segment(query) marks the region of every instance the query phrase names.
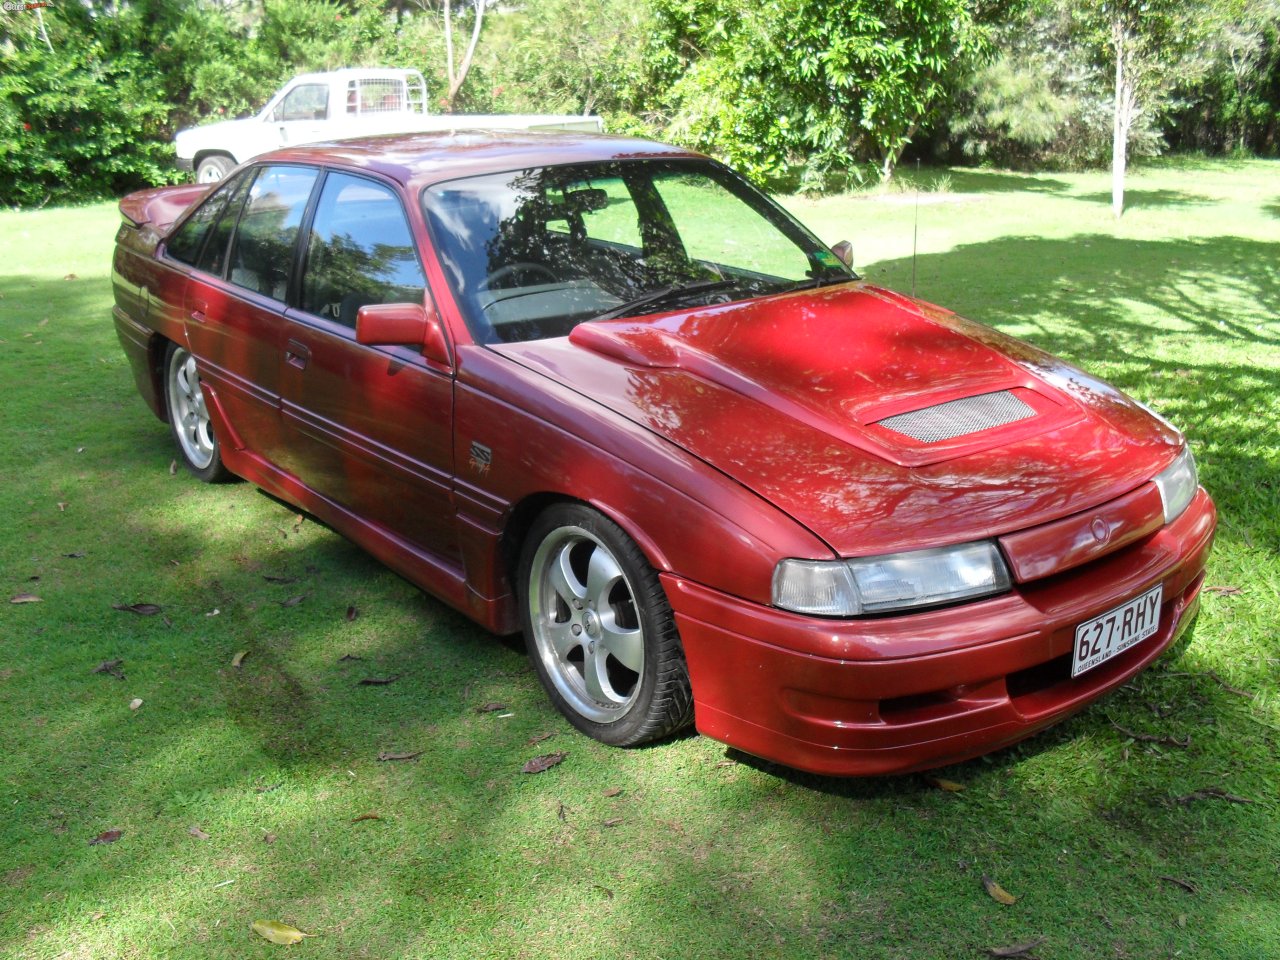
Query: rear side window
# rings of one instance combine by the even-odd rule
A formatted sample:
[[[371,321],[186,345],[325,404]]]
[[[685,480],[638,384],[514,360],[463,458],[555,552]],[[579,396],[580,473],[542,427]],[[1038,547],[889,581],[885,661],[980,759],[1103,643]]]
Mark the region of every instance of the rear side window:
[[[233,244],[228,277],[233,284],[280,301],[285,300],[299,228],[319,170],[314,168],[295,166],[268,166],[261,169],[250,190]]]
[[[358,309],[367,304],[424,302],[425,281],[400,199],[388,187],[363,178],[330,172],[322,189],[311,231],[302,288],[302,309],[354,328]]]
[[[229,181],[219,186],[197,209],[168,240],[166,247],[169,256],[183,263],[194,266],[204,241],[215,222],[226,207],[228,199],[244,177],[238,177],[235,182]]]
[[[240,176],[232,187],[227,192],[229,198],[214,227],[210,230],[197,264],[198,269],[219,277],[223,276],[230,239],[254,175],[250,172]]]

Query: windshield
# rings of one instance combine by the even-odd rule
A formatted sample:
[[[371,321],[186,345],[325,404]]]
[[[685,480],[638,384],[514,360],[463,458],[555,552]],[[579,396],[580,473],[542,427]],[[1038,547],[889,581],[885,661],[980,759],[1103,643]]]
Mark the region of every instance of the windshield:
[[[515,342],[563,336],[583,320],[665,311],[678,307],[747,299],[816,283],[848,281],[854,276],[825,246],[762,194],[722,166],[704,160],[637,160],[550,167],[479,176],[436,184],[423,192],[425,212],[440,259],[474,338],[481,343]]]

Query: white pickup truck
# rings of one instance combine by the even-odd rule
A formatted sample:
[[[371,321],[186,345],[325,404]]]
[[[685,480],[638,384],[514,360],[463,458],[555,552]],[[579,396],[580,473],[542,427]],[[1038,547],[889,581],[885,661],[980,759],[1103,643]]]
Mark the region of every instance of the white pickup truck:
[[[543,129],[601,132],[600,117],[568,115],[508,115],[432,114],[427,110],[425,81],[420,71],[404,69],[348,68],[326,73],[305,74],[293,78],[270,99],[258,116],[198,126],[180,131],[175,138],[178,167],[184,170],[194,170],[199,183],[219,180],[238,164],[279,147],[387,133],[469,129]]]

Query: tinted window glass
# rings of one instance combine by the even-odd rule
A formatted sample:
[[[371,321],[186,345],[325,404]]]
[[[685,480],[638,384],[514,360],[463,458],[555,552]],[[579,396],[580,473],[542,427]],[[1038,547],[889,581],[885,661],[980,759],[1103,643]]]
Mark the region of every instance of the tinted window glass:
[[[217,276],[223,276],[228,246],[251,182],[253,178],[252,172],[239,177],[229,192],[229,199],[206,243],[197,265],[199,269]]]
[[[219,186],[167,241],[166,249],[170,257],[194,266],[206,236],[225,207],[228,199],[242,178],[237,178],[236,182],[229,181]]]
[[[312,227],[303,282],[302,309],[353,327],[359,306],[382,303],[422,303],[426,284],[401,203],[391,189],[366,179],[331,172],[323,186]]]
[[[788,278],[803,278],[811,267],[809,252],[799,248],[758,211],[746,203],[738,202],[725,186],[700,173],[675,171],[654,177],[653,185],[663,202],[681,239],[687,255],[691,260],[773,277]]]
[[[631,160],[530,169],[457,179],[432,185],[421,195],[436,248],[473,336],[481,343],[514,342],[566,335],[583,320],[643,314],[770,295],[805,286],[844,282],[853,278],[835,255],[778,207],[736,175],[710,162],[691,160]]]
[[[299,227],[318,172],[315,168],[292,166],[269,166],[261,169],[251,188],[235,237],[228,279],[236,285],[281,301],[285,300]]]

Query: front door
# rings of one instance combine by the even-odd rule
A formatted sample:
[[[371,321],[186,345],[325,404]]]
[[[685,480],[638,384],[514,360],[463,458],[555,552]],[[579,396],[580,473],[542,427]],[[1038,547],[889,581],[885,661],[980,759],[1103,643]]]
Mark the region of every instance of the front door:
[[[360,306],[377,303],[425,302],[425,280],[402,204],[394,190],[376,180],[330,171],[322,186],[313,220],[299,292],[299,309],[287,313],[281,383],[283,424],[290,436],[283,465],[322,496],[418,549],[452,562],[459,557],[451,500],[453,387],[452,371],[423,357],[420,348],[360,345],[355,340],[356,314]]]

